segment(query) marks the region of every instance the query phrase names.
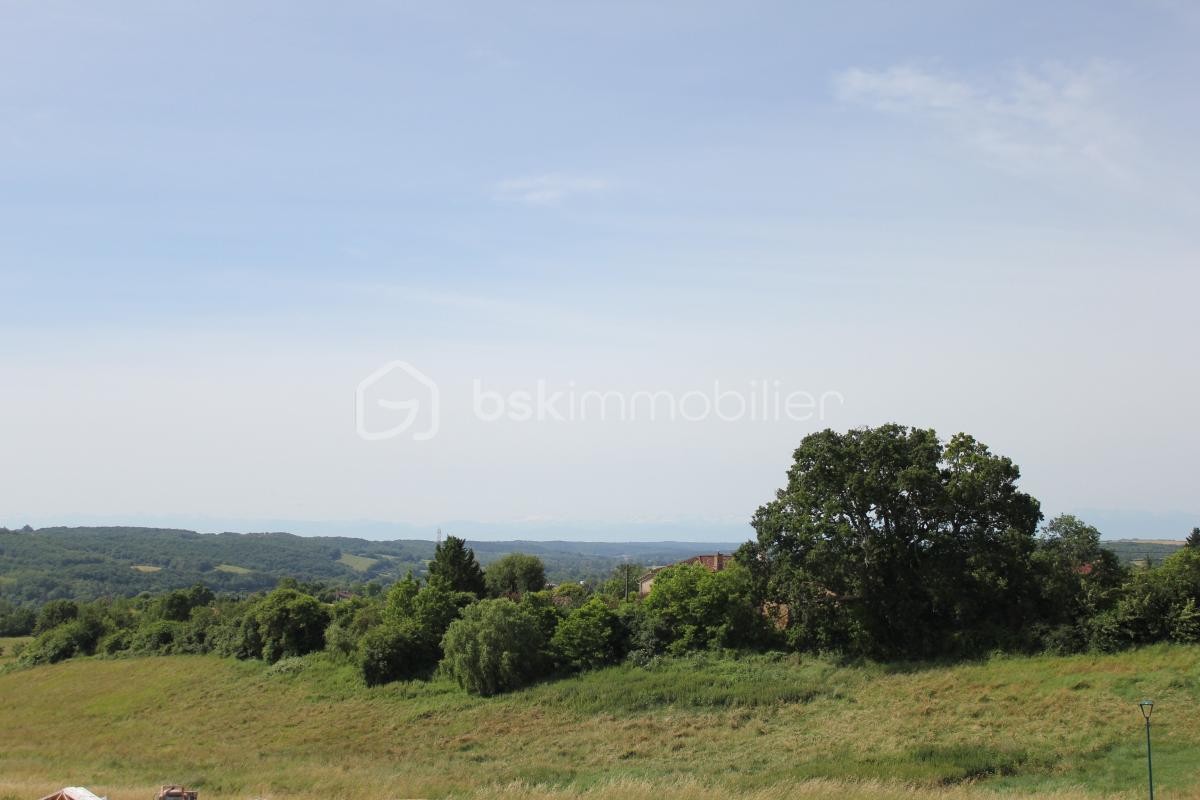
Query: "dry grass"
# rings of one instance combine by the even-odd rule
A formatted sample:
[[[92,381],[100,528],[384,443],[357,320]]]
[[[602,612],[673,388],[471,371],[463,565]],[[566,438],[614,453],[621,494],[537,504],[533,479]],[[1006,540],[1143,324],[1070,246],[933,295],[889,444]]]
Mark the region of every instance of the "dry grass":
[[[66,784],[84,784],[116,800],[146,800],[159,782],[199,784],[205,798],[373,798],[389,797],[562,798],[836,798],[884,800],[963,800],[1001,794],[1063,798],[1137,798],[1144,793],[1141,717],[1133,703],[1145,693],[1156,698],[1156,771],[1163,798],[1200,798],[1194,772],[1200,751],[1200,648],[1160,647],[1112,656],[1060,658],[1007,658],[951,667],[840,666],[824,660],[763,657],[674,661],[649,670],[621,667],[493,699],[472,698],[445,682],[399,684],[370,690],[357,685],[352,672],[317,656],[273,666],[203,657],[79,661],[0,675],[0,797],[33,798]]]
[[[490,784],[460,796],[466,800],[730,800],[730,792],[718,785],[707,785],[688,778],[668,784],[644,780],[619,778],[583,789],[555,787],[519,782],[502,785]],[[781,783],[737,794],[738,800],[778,800],[789,797],[798,800],[966,800],[995,799],[997,795],[977,787],[920,788],[877,781],[856,782],[815,779],[805,781]],[[47,788],[48,784],[28,781],[16,782],[0,778],[0,800],[31,800],[62,787]],[[151,784],[135,786],[109,784],[90,788],[111,800],[149,800],[159,787]],[[1091,794],[1077,788],[1037,793],[1043,800],[1126,800],[1132,796],[1128,793]],[[385,787],[377,787],[368,797],[398,800],[404,796],[390,791]],[[1198,800],[1200,794],[1188,792],[1170,795],[1175,800]],[[262,795],[260,800],[290,800],[297,796],[291,793],[284,795]],[[212,793],[202,791],[202,797],[207,799]]]

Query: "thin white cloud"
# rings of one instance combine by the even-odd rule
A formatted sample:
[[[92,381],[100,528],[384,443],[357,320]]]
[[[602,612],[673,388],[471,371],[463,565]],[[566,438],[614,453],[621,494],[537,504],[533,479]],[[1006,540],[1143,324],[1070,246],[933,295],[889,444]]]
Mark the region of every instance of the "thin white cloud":
[[[1038,70],[1018,69],[990,82],[974,82],[908,65],[900,65],[881,70],[850,68],[834,77],[834,90],[838,100],[883,112],[922,115],[939,124],[969,146],[1007,167],[1030,168],[1084,166],[1121,178],[1129,177],[1127,153],[1131,139],[1104,93],[1113,78],[1113,69],[1095,62],[1080,69],[1051,64]]]
[[[540,175],[515,178],[502,181],[495,186],[495,196],[502,201],[515,202],[536,206],[550,206],[559,204],[574,196],[599,193],[610,189],[612,185],[610,181],[599,177],[574,175],[559,173],[549,173]]]

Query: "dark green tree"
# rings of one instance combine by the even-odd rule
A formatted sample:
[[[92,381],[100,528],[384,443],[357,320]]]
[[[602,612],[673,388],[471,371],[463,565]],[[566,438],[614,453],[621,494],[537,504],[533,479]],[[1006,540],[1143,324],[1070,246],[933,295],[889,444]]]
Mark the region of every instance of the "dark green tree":
[[[203,583],[197,583],[188,590],[189,600],[189,604],[191,608],[195,608],[212,604],[215,600],[215,594]]]
[[[77,603],[70,600],[59,599],[50,601],[43,606],[38,614],[33,633],[39,634],[53,629],[67,622],[77,619],[80,615],[80,609]]]
[[[1084,649],[1088,643],[1087,623],[1090,618],[1112,606],[1127,575],[1115,553],[1102,547],[1099,531],[1073,515],[1063,514],[1045,524],[1032,557],[1033,564],[1037,573],[1042,601],[1039,617],[1048,628],[1044,643],[1048,649],[1064,652]]]
[[[431,576],[424,586],[420,586],[410,573],[405,579],[396,582],[389,591],[384,612],[385,621],[396,623],[407,620],[413,620],[435,644],[439,641],[452,621],[457,617],[461,609],[475,600],[475,595],[468,592],[455,591],[444,578]]]
[[[437,545],[433,559],[428,566],[429,576],[442,578],[455,591],[470,592],[479,597],[484,595],[486,586],[483,572],[471,548],[467,548],[465,540],[454,536],[448,536],[445,540]]]
[[[590,669],[617,662],[623,656],[624,632],[619,618],[600,597],[593,597],[574,610],[557,626],[552,639],[552,646],[557,659],[567,668],[577,670]]]
[[[766,634],[766,621],[753,597],[750,573],[740,565],[735,563],[718,572],[714,572],[699,564],[680,564],[669,567],[657,573],[652,589],[644,603],[643,646],[677,653],[692,649],[747,646],[762,642]]]
[[[522,595],[528,592],[537,592],[545,588],[545,571],[543,562],[535,556],[514,552],[504,556],[489,565],[485,573],[485,581],[489,595],[494,597],[514,595]]]
[[[1134,645],[1163,641],[1190,643],[1200,642],[1200,549],[1183,548],[1164,559],[1159,566],[1136,571],[1122,588],[1120,599],[1111,610],[1098,615],[1090,621],[1092,644],[1096,649],[1110,651]]]
[[[32,609],[16,606],[4,598],[0,598],[0,637],[23,636],[32,633],[36,622],[36,614]]]
[[[395,583],[389,591],[383,613],[383,623],[366,632],[358,646],[358,663],[365,681],[371,686],[391,681],[427,675],[436,665],[441,656],[440,643],[449,626],[463,607],[477,600],[472,593],[454,591],[443,578],[434,576],[421,587],[410,572],[406,578]],[[341,629],[338,625],[334,635],[343,637]]]
[[[551,592],[545,590],[538,592],[529,592],[521,596],[518,605],[535,620],[543,640],[542,653],[544,657],[543,663],[550,664],[554,660],[550,641],[559,625],[566,616],[566,610],[555,601]]]
[[[564,608],[571,609],[578,607],[588,599],[589,592],[585,585],[574,582],[565,582],[554,587],[550,592],[551,597],[554,598],[554,602]]]
[[[1185,541],[1185,545],[1190,548],[1196,549],[1200,549],[1200,527],[1194,527]]]
[[[158,609],[160,618],[169,621],[186,621],[189,617],[192,609],[191,594],[184,590],[175,590],[164,594],[159,598]]]
[[[835,649],[881,657],[919,657],[984,651],[1013,641],[1036,608],[1037,589],[1029,559],[1041,514],[1037,500],[1017,488],[1018,466],[964,433],[943,444],[934,431],[891,424],[839,433],[827,430],[807,436],[796,450],[786,485],[751,520],[758,537],[739,552],[739,560],[754,572],[756,599],[787,604],[789,612],[789,638],[796,647]]]

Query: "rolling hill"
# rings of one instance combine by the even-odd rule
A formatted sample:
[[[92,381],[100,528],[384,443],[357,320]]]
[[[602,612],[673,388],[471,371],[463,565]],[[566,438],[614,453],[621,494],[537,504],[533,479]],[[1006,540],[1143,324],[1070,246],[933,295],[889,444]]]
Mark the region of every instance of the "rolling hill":
[[[346,585],[370,580],[391,581],[411,570],[420,575],[435,546],[428,540],[375,541],[344,537],[303,537],[285,533],[199,533],[187,530],[125,527],[57,527],[23,531],[0,530],[0,596],[16,603],[36,603],[62,598],[88,600],[103,596],[129,596],[145,591],[155,592],[205,583],[219,592],[251,592],[273,587],[281,577]],[[515,550],[537,555],[545,562],[549,581],[594,579],[608,575],[619,562],[662,564],[718,549],[730,552],[737,544],[670,542],[602,543],[576,542],[488,541],[470,543],[483,565]]]

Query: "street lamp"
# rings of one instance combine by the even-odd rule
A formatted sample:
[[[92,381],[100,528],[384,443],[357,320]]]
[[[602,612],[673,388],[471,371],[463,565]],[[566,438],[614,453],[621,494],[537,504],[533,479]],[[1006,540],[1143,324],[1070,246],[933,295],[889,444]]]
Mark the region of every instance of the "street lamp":
[[[1145,720],[1146,730],[1147,752],[1148,777],[1149,783],[1149,794],[1150,800],[1154,800],[1154,786],[1152,764],[1151,741],[1151,717],[1154,705],[1153,701],[1145,699],[1138,704]]]

